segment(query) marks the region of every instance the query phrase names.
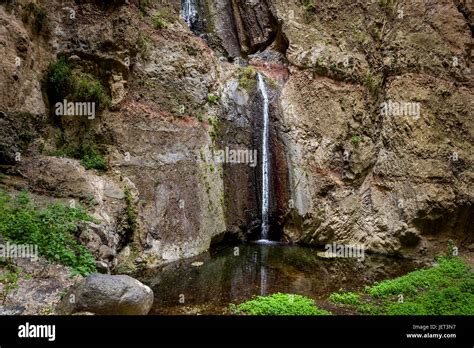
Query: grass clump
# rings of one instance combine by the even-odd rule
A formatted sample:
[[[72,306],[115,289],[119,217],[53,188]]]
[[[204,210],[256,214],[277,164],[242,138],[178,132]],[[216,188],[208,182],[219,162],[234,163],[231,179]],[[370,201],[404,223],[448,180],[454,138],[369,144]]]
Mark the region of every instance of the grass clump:
[[[77,230],[78,223],[82,221],[94,221],[83,208],[73,208],[60,204],[52,204],[41,210],[31,201],[26,191],[22,192],[14,198],[4,191],[0,189],[0,230],[5,238],[14,244],[26,244],[37,245],[39,254],[47,259],[73,268],[73,273],[85,275],[95,271],[95,261],[91,253],[77,241],[74,235]]]
[[[291,294],[276,293],[268,296],[258,296],[251,300],[245,302],[238,305],[232,304],[230,306],[231,311],[235,314],[260,315],[329,315],[332,313],[317,308],[313,300],[304,296]]]
[[[336,303],[351,305],[356,305],[360,304],[360,298],[359,294],[352,292],[342,292],[340,293],[332,293],[329,298],[330,301]]]

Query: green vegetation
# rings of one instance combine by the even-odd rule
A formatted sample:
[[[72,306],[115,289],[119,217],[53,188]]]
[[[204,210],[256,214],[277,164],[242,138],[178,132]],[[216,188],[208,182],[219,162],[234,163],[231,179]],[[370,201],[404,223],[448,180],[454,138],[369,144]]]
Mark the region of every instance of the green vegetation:
[[[149,39],[147,36],[140,32],[138,36],[137,43],[138,50],[142,57],[142,58],[147,59],[149,56]]]
[[[72,100],[84,102],[92,102],[96,103],[97,109],[103,109],[110,106],[110,99],[103,85],[99,81],[89,74],[82,74],[76,77],[75,82],[75,86],[73,94],[71,96]]]
[[[131,236],[135,230],[137,222],[137,215],[134,202],[132,193],[129,187],[125,185],[124,191],[126,202],[126,227],[125,229],[128,236]]]
[[[220,125],[218,117],[214,116],[209,116],[208,119],[209,124],[212,126],[212,129],[211,129],[209,134],[213,142],[213,143],[217,140],[219,133],[219,125]]]
[[[316,5],[314,0],[304,0],[303,4],[303,8],[305,12],[310,13],[312,13],[316,11]]]
[[[251,66],[247,66],[247,67],[238,69],[238,80],[239,86],[248,91],[253,89],[256,85],[256,79],[257,71]]]
[[[396,8],[396,0],[378,0],[378,4],[383,10],[387,12],[387,14],[392,14],[395,12]]]
[[[207,102],[210,104],[217,104],[220,99],[220,96],[212,94],[208,94],[207,98]]]
[[[82,208],[73,208],[67,207],[62,204],[52,204],[41,210],[36,207],[24,190],[14,198],[0,189],[0,230],[5,238],[13,243],[37,245],[39,254],[47,259],[73,268],[73,272],[84,275],[95,271],[95,260],[89,251],[77,241],[74,235],[77,230],[78,223],[82,221],[94,221]]]
[[[69,93],[72,89],[73,83],[72,68],[66,60],[65,56],[61,56],[59,59],[51,63],[48,68],[46,74],[45,83],[46,81],[46,91],[48,95],[50,102],[53,103],[63,100]]]
[[[5,265],[4,270],[2,274],[0,274],[0,284],[2,284],[2,291],[0,295],[2,301],[2,305],[4,305],[10,293],[18,287],[18,278],[21,273],[21,269],[19,267],[15,267],[12,263],[5,260],[0,262],[0,263]]]
[[[351,138],[352,143],[356,145],[360,143],[362,140],[362,136],[358,135],[353,135]]]
[[[139,8],[142,14],[145,15],[147,10],[150,6],[153,0],[139,0]]]
[[[48,20],[46,11],[38,4],[34,2],[30,2],[25,8],[22,14],[22,20],[26,23],[31,23],[33,32],[36,34],[43,32],[47,27]]]
[[[268,296],[259,296],[253,299],[238,305],[232,304],[230,306],[230,310],[235,314],[260,315],[329,315],[332,313],[317,308],[313,300],[304,296],[291,294],[276,293]]]
[[[156,11],[153,15],[151,19],[152,24],[155,29],[160,29],[167,28],[169,25],[168,21],[166,19],[164,14],[159,11]]]
[[[359,293],[331,294],[330,300],[342,304],[355,306],[354,309],[361,313],[399,315],[474,315],[474,274],[468,265],[457,257],[439,257],[437,265],[430,268],[418,270],[397,278],[376,283],[365,288],[365,293]]]
[[[330,301],[336,303],[352,305],[356,305],[360,303],[360,297],[357,293],[349,292],[342,292],[340,293],[332,293],[329,298]]]
[[[382,84],[382,80],[378,77],[373,75],[370,71],[367,71],[367,72],[362,81],[363,85],[368,89],[371,94],[376,94],[380,88]]]
[[[82,166],[88,169],[107,170],[107,162],[104,156],[100,153],[95,145],[90,141],[82,141],[80,145],[76,146],[68,144],[69,145],[64,145],[57,151],[51,154],[60,157],[67,157],[72,158],[79,159]]]
[[[106,88],[102,85],[100,81],[95,78],[90,74],[80,73],[74,70],[72,65],[68,62],[64,56],[60,56],[56,61],[51,63],[47,69],[44,81],[47,95],[50,102],[53,106],[57,102],[62,102],[64,98],[70,102],[95,102],[97,110],[103,109],[110,106],[110,100]]]

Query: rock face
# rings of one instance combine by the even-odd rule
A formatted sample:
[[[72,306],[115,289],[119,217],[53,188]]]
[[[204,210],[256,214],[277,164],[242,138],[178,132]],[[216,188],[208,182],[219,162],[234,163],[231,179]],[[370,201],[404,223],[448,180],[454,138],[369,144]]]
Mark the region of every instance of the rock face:
[[[86,312],[102,315],[146,315],[150,311],[154,298],[152,290],[135,279],[126,275],[106,275],[95,273],[82,280],[68,291],[60,305],[60,312],[66,314],[70,314]]]
[[[101,272],[130,272],[141,266],[150,266],[200,254],[229,233],[244,239],[256,237],[260,223],[261,97],[256,87],[255,72],[264,72],[269,93],[271,118],[271,219],[275,237],[293,243],[316,245],[328,243],[358,243],[373,251],[394,254],[434,250],[451,238],[461,246],[473,243],[468,221],[473,214],[473,137],[471,53],[472,5],[460,1],[400,2],[391,1],[313,2],[272,0],[249,1],[231,0],[196,1],[201,18],[198,36],[180,19],[180,1],[146,3],[137,1],[69,1],[48,0],[34,6],[25,1],[0,6],[0,50],[4,57],[0,74],[0,156],[3,185],[10,189],[26,188],[42,199],[72,201],[86,205],[100,223],[82,226],[78,238],[93,252]],[[91,76],[102,85],[111,102],[93,118],[56,116],[45,80],[47,67],[61,56],[78,76]],[[93,143],[107,161],[106,170],[84,169],[79,159],[54,156],[87,142]],[[257,150],[257,167],[220,163],[215,153],[227,149]],[[48,20],[35,20],[35,13],[45,13]]]

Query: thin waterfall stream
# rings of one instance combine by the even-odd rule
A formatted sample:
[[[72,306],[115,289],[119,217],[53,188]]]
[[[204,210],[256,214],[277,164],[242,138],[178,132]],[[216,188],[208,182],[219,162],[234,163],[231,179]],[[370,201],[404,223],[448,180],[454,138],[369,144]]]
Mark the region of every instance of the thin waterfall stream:
[[[198,18],[198,12],[196,6],[196,5],[193,0],[185,0],[183,1],[182,2],[182,16],[184,20],[190,29],[191,29]]]
[[[262,142],[262,199],[261,216],[262,220],[261,231],[261,240],[265,241],[268,240],[269,220],[268,214],[269,210],[270,191],[269,188],[270,164],[269,157],[269,107],[268,96],[266,86],[262,75],[258,72],[257,76],[258,80],[258,87],[263,99],[263,119]]]

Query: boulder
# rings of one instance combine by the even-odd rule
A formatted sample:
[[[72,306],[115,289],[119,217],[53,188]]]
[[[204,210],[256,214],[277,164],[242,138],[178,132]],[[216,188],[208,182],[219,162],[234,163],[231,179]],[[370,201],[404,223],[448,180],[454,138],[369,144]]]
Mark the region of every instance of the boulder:
[[[146,315],[150,310],[153,303],[153,293],[151,289],[132,277],[125,275],[110,275],[94,273],[81,280],[78,284],[72,287],[59,306],[59,311],[63,314],[72,314],[80,312],[88,312],[101,315]]]

